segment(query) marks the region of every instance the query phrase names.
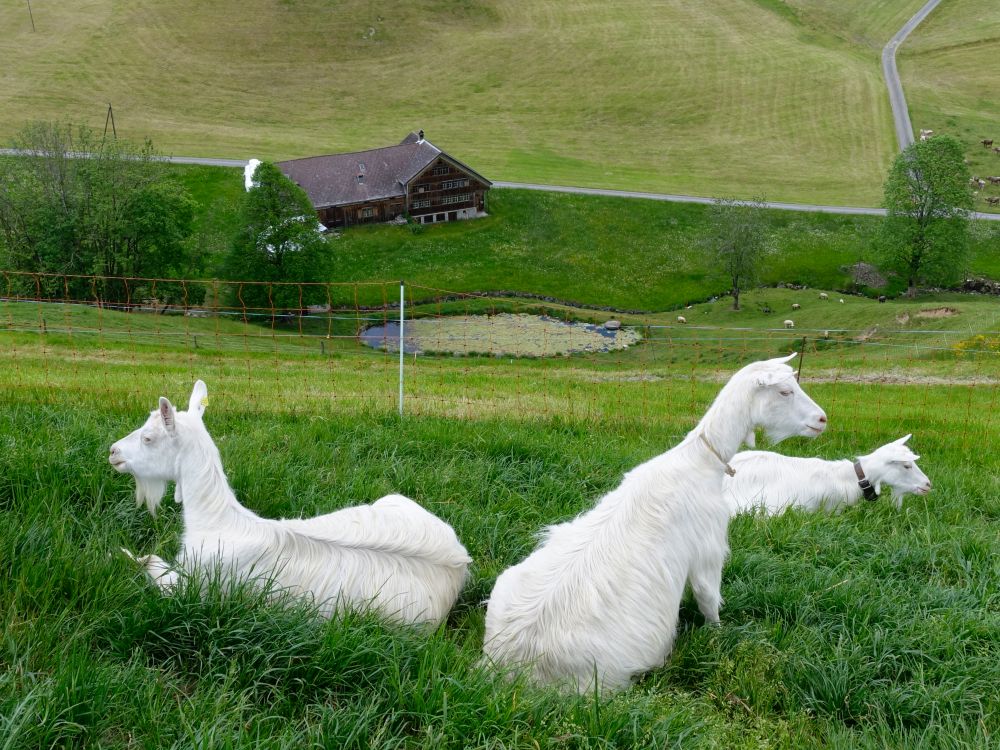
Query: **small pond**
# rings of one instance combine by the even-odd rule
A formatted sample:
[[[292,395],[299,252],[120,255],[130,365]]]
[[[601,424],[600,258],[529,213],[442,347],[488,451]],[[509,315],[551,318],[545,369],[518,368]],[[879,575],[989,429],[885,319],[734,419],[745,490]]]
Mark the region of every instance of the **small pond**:
[[[642,338],[633,328],[608,329],[601,325],[578,322],[568,322],[546,316],[502,313],[496,315],[452,316],[437,318],[421,318],[405,321],[404,353],[419,353],[486,354],[500,356],[553,356],[565,354],[609,352],[628,348]],[[394,352],[399,352],[399,333],[398,322],[366,328],[360,335],[361,342],[371,347]]]

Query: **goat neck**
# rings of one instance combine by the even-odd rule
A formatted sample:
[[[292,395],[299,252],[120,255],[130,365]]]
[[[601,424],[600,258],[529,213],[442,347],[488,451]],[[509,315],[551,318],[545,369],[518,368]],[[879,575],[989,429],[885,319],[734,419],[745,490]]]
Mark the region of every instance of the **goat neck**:
[[[754,430],[751,409],[754,387],[753,382],[748,378],[732,378],[720,392],[699,423],[688,435],[685,441],[693,444],[723,471],[739,449],[747,436]]]
[[[183,443],[179,454],[175,496],[182,505],[185,525],[195,524],[199,526],[213,525],[250,512],[239,503],[228,483],[217,447],[202,424],[193,422],[179,436]]]

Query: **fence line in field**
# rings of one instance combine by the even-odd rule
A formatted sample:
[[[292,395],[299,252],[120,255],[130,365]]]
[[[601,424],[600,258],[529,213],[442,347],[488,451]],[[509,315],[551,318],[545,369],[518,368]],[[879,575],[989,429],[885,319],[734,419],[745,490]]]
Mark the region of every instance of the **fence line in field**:
[[[785,328],[757,317],[758,326],[699,324],[696,310],[684,311],[693,321],[681,324],[674,313],[621,316],[619,329],[603,311],[573,309],[535,299],[505,299],[392,282],[292,284],[66,276],[2,272],[0,295],[0,361],[6,365],[5,386],[31,398],[57,400],[61,391],[140,403],[200,376],[218,391],[249,396],[255,408],[310,412],[326,409],[373,409],[406,414],[466,418],[615,420],[648,424],[668,418],[685,424],[698,415],[722,381],[747,361],[799,351],[803,383],[812,383],[855,430],[935,431],[973,441],[995,432],[993,416],[1000,379],[1000,328],[993,319],[983,332],[930,319],[918,326],[816,327]]]

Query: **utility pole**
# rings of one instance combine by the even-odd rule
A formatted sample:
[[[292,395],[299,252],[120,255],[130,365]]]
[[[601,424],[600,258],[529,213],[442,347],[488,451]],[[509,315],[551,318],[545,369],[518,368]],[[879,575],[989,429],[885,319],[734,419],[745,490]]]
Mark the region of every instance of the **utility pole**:
[[[104,131],[104,137],[106,138],[109,121],[111,126],[113,134],[115,141],[117,137],[113,113],[113,109],[111,104],[109,101],[108,109]]]

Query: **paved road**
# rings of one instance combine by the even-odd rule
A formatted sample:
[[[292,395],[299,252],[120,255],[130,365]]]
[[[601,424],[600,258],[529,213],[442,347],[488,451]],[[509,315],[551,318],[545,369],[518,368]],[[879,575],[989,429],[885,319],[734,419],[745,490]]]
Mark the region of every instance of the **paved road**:
[[[892,38],[882,51],[882,68],[889,94],[899,148],[902,151],[914,142],[913,130],[896,64],[896,53],[898,48],[907,37],[939,4],[940,0],[929,0]]]
[[[708,197],[592,188],[497,181],[492,184],[500,188],[519,189],[615,197],[621,197],[684,203],[711,204],[714,200]],[[768,201],[765,205],[774,209],[816,213],[825,213],[845,215],[885,215],[885,209],[869,207],[835,206],[812,204],[804,204]],[[237,168],[243,168],[247,162],[239,160],[215,158],[183,157],[164,157],[165,161],[181,164],[193,164]],[[1000,221],[1000,214],[972,213],[973,217],[994,221]],[[7,149],[0,149],[0,155],[16,155],[20,152]]]

